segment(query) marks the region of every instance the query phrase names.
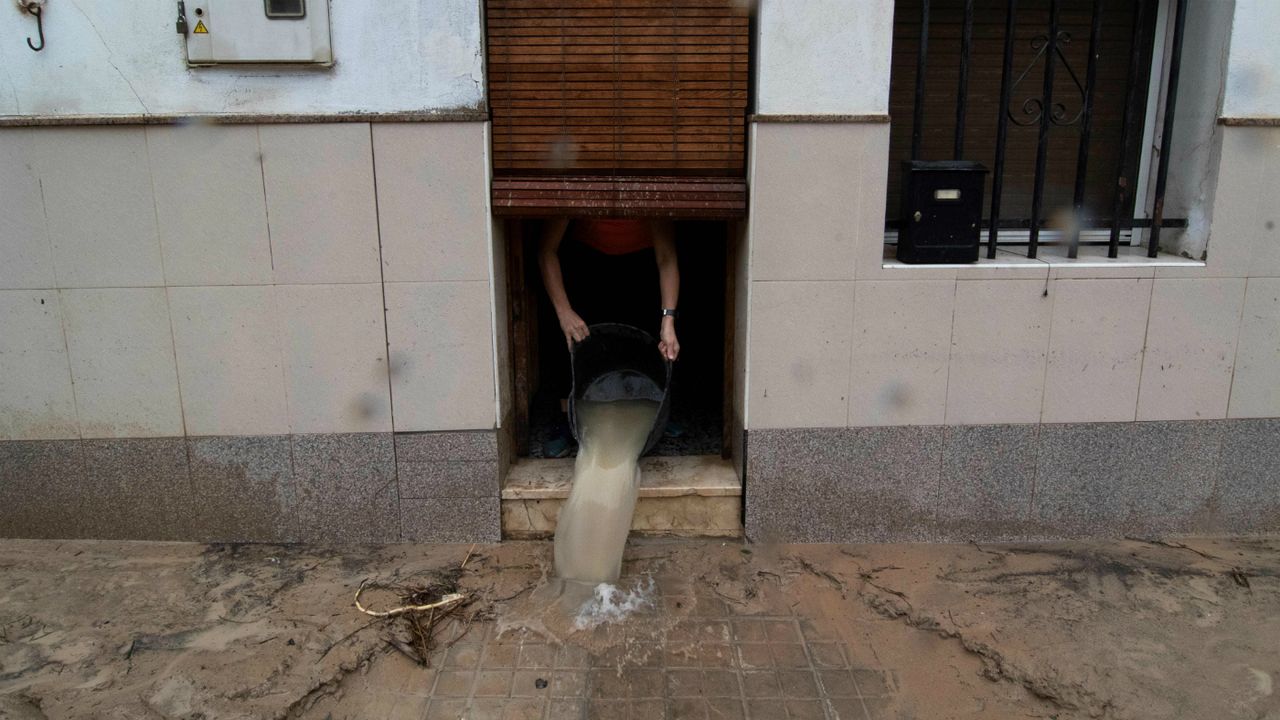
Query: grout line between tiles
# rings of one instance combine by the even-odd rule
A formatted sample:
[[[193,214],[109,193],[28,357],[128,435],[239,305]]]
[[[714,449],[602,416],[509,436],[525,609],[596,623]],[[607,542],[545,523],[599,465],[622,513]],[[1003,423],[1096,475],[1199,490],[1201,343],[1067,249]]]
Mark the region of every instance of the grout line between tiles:
[[[372,122],[369,127],[371,175],[373,184],[373,193],[375,216],[375,230],[378,242],[378,263],[380,278],[379,286],[382,307],[384,338],[384,368],[387,380],[389,423],[391,435],[392,463],[392,472],[396,489],[396,515],[394,522],[398,530],[396,534],[397,539],[404,540],[402,497],[395,432],[394,391],[392,376],[388,310],[387,305],[385,273],[381,227],[381,216],[377,183],[376,156]]]
[[[1139,368],[1139,374],[1137,394],[1135,403],[1133,421],[1137,421],[1141,411],[1142,399],[1142,389],[1143,379],[1145,375],[1149,340],[1154,302],[1154,290],[1159,280],[1152,278],[1147,305],[1147,321],[1145,325]]]
[[[1224,415],[1226,419],[1231,417],[1231,406],[1234,395],[1234,386],[1237,368],[1240,361],[1240,342],[1248,296],[1249,278],[1245,277],[1236,327],[1232,357],[1231,374],[1227,389],[1227,404]]]

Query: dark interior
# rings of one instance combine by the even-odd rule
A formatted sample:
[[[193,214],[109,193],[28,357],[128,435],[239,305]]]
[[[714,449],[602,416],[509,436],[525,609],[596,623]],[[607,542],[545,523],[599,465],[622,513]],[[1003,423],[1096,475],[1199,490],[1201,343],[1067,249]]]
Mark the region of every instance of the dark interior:
[[[650,454],[667,456],[688,455],[718,455],[722,453],[724,428],[723,417],[725,361],[724,345],[726,316],[725,295],[727,223],[718,221],[680,221],[675,224],[681,276],[680,303],[677,330],[681,351],[672,379],[669,428],[679,433],[666,433]],[[524,221],[521,234],[525,245],[524,278],[536,317],[531,325],[529,354],[531,362],[526,456],[543,458],[542,446],[552,435],[560,411],[553,373],[569,374],[565,340],[543,286],[537,264],[538,221]],[[659,326],[659,308],[654,308],[653,327],[640,328],[656,336]]]

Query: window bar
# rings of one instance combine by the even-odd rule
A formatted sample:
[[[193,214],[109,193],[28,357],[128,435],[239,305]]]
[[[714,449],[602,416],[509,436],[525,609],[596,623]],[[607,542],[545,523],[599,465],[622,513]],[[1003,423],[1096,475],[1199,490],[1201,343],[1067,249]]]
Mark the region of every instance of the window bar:
[[[916,74],[911,153],[911,160],[919,159],[923,130],[926,63],[928,40],[930,5],[930,0],[923,0],[921,7],[921,21]]]
[[[1131,60],[1129,70],[1124,113],[1121,128],[1121,160],[1118,166],[1114,194],[1108,254],[1108,258],[1117,258],[1123,211],[1128,194],[1133,188],[1133,184],[1126,174],[1125,159],[1131,156],[1134,131],[1137,121],[1135,117],[1135,104],[1143,52],[1141,39],[1146,20],[1146,14],[1149,3],[1145,0],[1138,0],[1136,8],[1131,39]]]
[[[974,15],[974,0],[965,0],[963,25],[961,39],[961,52],[958,83],[954,143],[954,160],[963,160],[964,139],[967,104],[969,67],[971,52],[971,43]]]
[[[1003,65],[999,107],[997,111],[998,116],[997,133],[992,185],[992,193],[987,255],[988,259],[995,259],[997,252],[998,231],[1000,224],[1001,198],[1003,186],[1003,177],[1008,126],[1008,115],[1007,108],[1010,101],[1012,65],[1014,47],[1017,0],[1008,0],[1006,19]]]
[[[1085,91],[1080,140],[1079,145],[1073,204],[1074,210],[1074,218],[1067,256],[1073,259],[1078,257],[1080,237],[1080,221],[1083,210],[1087,165],[1091,135],[1091,125],[1095,84],[1102,20],[1103,0],[1094,0],[1093,11],[1085,85]]]
[[[1171,51],[1162,136],[1155,191],[1153,218],[1148,248],[1148,256],[1154,258],[1158,255],[1159,241],[1164,213],[1164,206],[1175,112],[1182,46],[1186,20],[1187,0],[1177,0],[1176,15]]]
[[[1046,59],[1043,91],[1041,100],[1035,174],[1033,188],[1031,222],[1028,252],[1028,258],[1035,258],[1037,254],[1042,212],[1043,195],[1047,162],[1048,140],[1053,110],[1053,96],[1054,72],[1059,26],[1060,0],[1050,0],[1050,11],[1049,28],[1044,55]]]

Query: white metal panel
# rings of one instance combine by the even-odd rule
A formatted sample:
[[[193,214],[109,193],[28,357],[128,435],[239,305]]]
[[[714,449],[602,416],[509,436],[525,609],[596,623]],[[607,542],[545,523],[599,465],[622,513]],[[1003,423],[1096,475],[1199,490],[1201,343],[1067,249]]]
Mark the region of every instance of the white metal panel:
[[[331,64],[333,60],[329,24],[328,0],[305,0],[305,14],[301,17],[269,17],[265,0],[189,0],[186,9],[189,32],[187,43],[187,60],[192,65],[232,63],[286,63]]]

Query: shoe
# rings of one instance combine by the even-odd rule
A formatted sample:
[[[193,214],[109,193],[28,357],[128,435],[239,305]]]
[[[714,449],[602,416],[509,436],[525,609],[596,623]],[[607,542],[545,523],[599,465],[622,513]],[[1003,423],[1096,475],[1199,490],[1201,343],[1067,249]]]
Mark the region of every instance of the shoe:
[[[572,452],[574,440],[566,419],[556,422],[552,432],[552,437],[542,444],[543,456],[547,458],[563,458],[569,456]]]
[[[556,436],[547,441],[542,444],[542,453],[545,458],[563,458],[569,456],[571,452],[572,444],[570,438],[563,436]]]
[[[670,438],[681,438],[685,433],[685,428],[680,424],[674,421],[668,420],[664,429],[664,436]]]

